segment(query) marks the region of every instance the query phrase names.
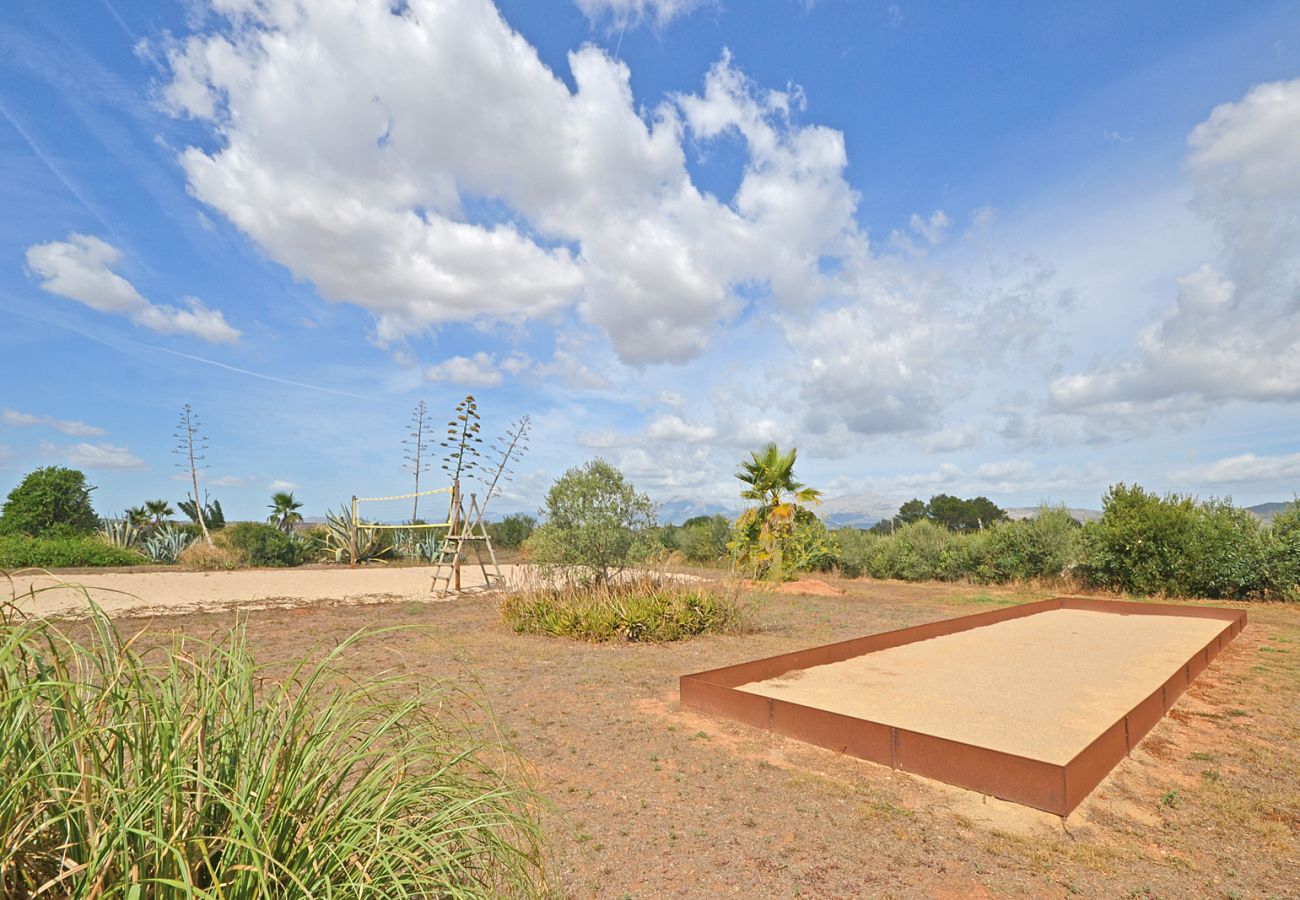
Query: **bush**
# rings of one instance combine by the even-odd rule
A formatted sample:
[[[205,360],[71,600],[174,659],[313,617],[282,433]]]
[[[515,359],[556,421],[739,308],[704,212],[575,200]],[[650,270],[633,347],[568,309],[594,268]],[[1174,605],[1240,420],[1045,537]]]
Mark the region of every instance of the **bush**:
[[[99,520],[90,502],[90,493],[94,488],[88,485],[82,472],[64,467],[51,466],[39,468],[28,474],[9,495],[0,514],[0,534],[23,534],[35,537],[61,537],[93,533],[98,528]]]
[[[535,530],[537,523],[535,517],[525,514],[518,513],[505,516],[499,521],[487,524],[487,531],[494,544],[499,547],[512,548],[517,548],[522,546]]]
[[[1195,504],[1193,499],[1172,494],[1162,498],[1139,487],[1120,483],[1111,487],[1103,500],[1103,515],[1100,521],[1087,524],[1084,530],[1080,570],[1091,584],[1109,589],[1137,594],[1166,594],[1186,595],[1189,582],[1188,549],[1197,526]]]
[[[960,536],[926,518],[899,527],[893,534],[878,538],[872,547],[866,561],[866,571],[874,577],[907,580],[954,580],[968,573],[973,568],[967,560],[970,555],[966,548],[972,539],[968,536]]]
[[[1185,593],[1196,597],[1245,599],[1265,595],[1271,589],[1269,531],[1254,515],[1227,502],[1211,500],[1197,508],[1194,525],[1183,553],[1183,575],[1179,580]]]
[[[481,747],[468,727],[447,717],[450,704],[407,675],[355,681],[342,674],[342,660],[366,635],[354,635],[314,666],[301,661],[280,679],[255,662],[240,626],[215,645],[179,635],[159,651],[141,651],[96,609],[88,643],[78,643],[44,620],[16,620],[12,611],[0,614],[0,785],[0,896],[25,897],[41,891],[63,897],[337,897],[522,896],[541,886],[538,827],[533,801],[500,772],[496,747]]]
[[[1270,578],[1274,591],[1283,599],[1300,602],[1300,501],[1277,515],[1273,520],[1269,532]]]
[[[720,515],[691,517],[672,532],[672,549],[679,551],[691,562],[713,563],[730,555],[726,544],[731,537],[732,523],[726,516]]]
[[[620,471],[605,461],[596,459],[581,467],[568,470],[552,485],[546,497],[545,522],[525,543],[532,561],[544,566],[580,569],[594,581],[606,582],[629,566],[644,561],[655,549],[652,534],[655,506],[646,495],[637,492]]]
[[[840,528],[830,533],[839,551],[836,561],[836,565],[842,575],[851,578],[859,578],[869,571],[868,561],[875,545],[882,539],[879,534],[859,528]]]
[[[1059,578],[1076,563],[1082,530],[1080,524],[1062,507],[1042,507],[1035,517],[1013,522],[1003,522],[989,529],[977,568],[979,580],[996,583],[1044,578]]]
[[[269,524],[257,522],[242,522],[231,525],[227,525],[215,539],[219,544],[237,551],[247,565],[258,567],[290,567],[302,565],[307,559],[308,553],[304,542]]]
[[[182,566],[202,571],[223,570],[233,570],[245,564],[243,556],[239,551],[220,545],[210,545],[200,539],[191,543],[178,555],[177,562]]]
[[[688,583],[654,576],[643,576],[638,578],[586,584],[571,582],[540,586],[508,594],[501,603],[502,618],[516,633],[560,636],[589,641],[667,642],[707,633],[735,633],[748,627],[748,612],[738,597]]]
[[[0,569],[126,566],[143,564],[149,562],[143,555],[132,549],[112,546],[97,537],[36,538],[21,534],[0,536]]]

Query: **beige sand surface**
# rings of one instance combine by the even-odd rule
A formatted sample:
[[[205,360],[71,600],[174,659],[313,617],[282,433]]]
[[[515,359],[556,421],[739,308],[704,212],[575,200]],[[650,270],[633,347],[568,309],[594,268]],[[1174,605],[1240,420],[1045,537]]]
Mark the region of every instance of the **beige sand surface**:
[[[1062,765],[1154,691],[1227,625],[1225,621],[1177,616],[1124,615],[1077,610],[1056,610],[876,652],[740,686],[741,690]]]
[[[41,590],[65,584],[85,586],[92,598],[109,613],[172,614],[231,607],[254,609],[326,601],[361,603],[405,599],[430,602],[433,567],[262,569],[213,572],[174,572],[92,573],[76,575],[19,574],[12,579],[22,610],[40,616],[73,614],[86,610],[86,595],[72,588]],[[467,566],[462,571],[462,587],[481,589],[483,578],[477,567]],[[527,566],[502,565],[502,572],[509,584],[523,579]],[[8,586],[0,580],[0,593],[7,594]],[[35,596],[23,596],[35,588]]]

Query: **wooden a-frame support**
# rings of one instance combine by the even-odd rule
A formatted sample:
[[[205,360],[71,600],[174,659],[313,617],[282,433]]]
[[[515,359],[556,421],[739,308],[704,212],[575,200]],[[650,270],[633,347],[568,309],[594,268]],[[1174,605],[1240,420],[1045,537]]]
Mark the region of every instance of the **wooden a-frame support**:
[[[435,570],[431,587],[432,593],[440,598],[453,591],[461,592],[460,574],[463,550],[466,544],[473,550],[477,564],[483,574],[485,590],[505,583],[475,493],[470,493],[471,501],[467,515],[458,483],[453,484],[449,532],[434,560]],[[487,551],[488,561],[484,561],[483,548]]]

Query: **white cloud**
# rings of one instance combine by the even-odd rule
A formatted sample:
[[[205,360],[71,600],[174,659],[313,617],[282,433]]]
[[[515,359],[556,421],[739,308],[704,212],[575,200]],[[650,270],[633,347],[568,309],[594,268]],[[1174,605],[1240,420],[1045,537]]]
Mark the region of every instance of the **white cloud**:
[[[607,17],[617,26],[635,25],[651,19],[659,26],[665,25],[673,19],[705,5],[711,4],[715,0],[575,0],[577,6],[590,19],[596,21]]]
[[[1276,456],[1257,456],[1251,452],[1241,455],[1225,458],[1212,463],[1191,468],[1175,474],[1175,479],[1195,484],[1228,484],[1254,482],[1300,482],[1300,453]]]
[[[1174,304],[1139,333],[1134,353],[1052,381],[1048,395],[1057,409],[1107,415],[1177,412],[1235,401],[1300,403],[1300,164],[1300,80],[1256,86],[1239,102],[1220,105],[1189,135],[1188,169],[1196,188],[1194,208],[1214,225],[1222,240],[1224,259],[1215,265],[1207,262],[1178,279]]]
[[[496,366],[494,356],[485,352],[477,352],[472,357],[458,356],[451,357],[426,369],[425,375],[428,380],[471,386],[491,387],[502,383],[503,376]]]
[[[413,0],[396,12],[392,3],[272,0],[229,12],[227,26],[169,46],[171,79],[162,92],[172,111],[201,121],[217,140],[217,150],[187,149],[181,158],[193,192],[328,299],[357,303],[375,313],[378,338],[394,342],[441,322],[488,318],[515,321],[545,317],[568,305],[605,331],[625,362],[685,361],[703,352],[716,328],[742,310],[737,285],[764,285],[779,302],[805,306],[821,294],[820,260],[845,252],[857,199],[846,183],[843,135],[828,128],[792,124],[790,113],[802,104],[799,92],[760,90],[725,57],[707,73],[703,94],[674,96],[647,110],[632,96],[628,67],[591,45],[569,54],[572,93],[486,0]],[[748,153],[739,190],[727,201],[703,192],[690,180],[683,147],[688,132],[703,143],[727,133],[744,140]],[[624,11],[668,11],[668,4],[631,4]]]
[[[656,442],[679,443],[700,443],[714,440],[718,431],[712,426],[685,422],[681,417],[674,415],[659,415],[646,427],[645,434],[648,439]]]
[[[71,232],[66,241],[34,245],[26,251],[27,266],[41,279],[40,287],[47,292],[68,298],[101,312],[126,315],[133,323],[162,334],[185,334],[211,342],[236,343],[241,333],[229,325],[220,311],[209,309],[196,297],[183,297],[184,308],[154,304],[141,295],[133,285],[113,270],[121,260],[121,251],[99,238]]]
[[[577,437],[578,445],[591,449],[608,449],[618,447],[625,442],[623,438],[616,430],[607,428],[579,433]]]
[[[298,489],[300,485],[290,481],[277,479],[272,481],[268,485],[268,490],[275,492],[286,491],[292,491]]]
[[[87,437],[102,436],[107,433],[103,428],[92,426],[77,420],[65,420],[46,415],[38,415],[5,408],[0,414],[0,420],[7,424],[17,426],[47,426],[70,436]]]
[[[224,475],[211,478],[204,479],[205,483],[211,486],[218,487],[238,487],[246,485],[256,480],[253,476]],[[189,480],[188,472],[184,474],[179,474],[174,477],[178,480],[185,481]]]
[[[951,222],[943,210],[937,210],[927,219],[923,219],[919,214],[913,213],[909,221],[910,227],[931,246],[936,246],[944,240]]]
[[[58,446],[42,441],[41,448],[43,452],[61,457],[68,465],[78,468],[123,469],[138,469],[147,467],[144,462],[129,451],[127,447],[106,443],[92,444],[83,442],[68,446]]]
[[[946,427],[925,437],[922,441],[923,451],[929,454],[953,452],[974,446],[978,440],[978,434],[974,425],[966,425]]]

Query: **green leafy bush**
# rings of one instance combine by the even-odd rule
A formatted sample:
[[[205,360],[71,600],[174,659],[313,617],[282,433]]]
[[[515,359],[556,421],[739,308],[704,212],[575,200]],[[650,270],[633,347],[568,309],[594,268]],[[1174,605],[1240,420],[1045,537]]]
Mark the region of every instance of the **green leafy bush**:
[[[86,483],[85,475],[77,470],[55,466],[37,468],[23,478],[21,483],[11,491],[0,513],[0,534],[23,534],[35,537],[61,537],[93,533],[99,526],[99,519],[90,503],[90,492],[95,489]]]
[[[1100,521],[1089,524],[1084,530],[1081,572],[1091,584],[1109,589],[1138,594],[1164,593],[1186,595],[1190,580],[1188,549],[1197,525],[1196,507],[1192,498],[1171,494],[1162,498],[1139,487],[1120,483],[1111,487],[1103,500],[1103,515]]]
[[[20,534],[0,536],[0,569],[93,567],[138,565],[149,562],[143,555],[132,549],[112,546],[99,538],[92,536],[41,538]]]
[[[537,523],[535,517],[522,513],[508,515],[496,522],[488,523],[487,528],[488,534],[495,545],[499,547],[512,548],[520,548],[536,529]]]
[[[834,530],[831,534],[838,548],[838,554],[835,563],[841,574],[850,578],[857,578],[869,573],[869,559],[875,545],[882,539],[880,535],[866,529],[846,527]]]
[[[254,661],[241,626],[213,645],[180,634],[157,651],[142,651],[96,609],[87,641],[81,644],[46,621],[18,619],[10,608],[0,617],[0,896],[117,897],[487,897],[536,895],[543,889],[535,802],[502,768],[500,748],[482,744],[468,725],[451,719],[445,693],[409,676],[389,675],[357,682],[345,675],[343,661],[368,635],[353,635],[319,662],[271,672]]]
[[[593,583],[566,582],[541,585],[511,593],[501,603],[502,618],[517,633],[552,635],[590,641],[668,642],[706,633],[734,633],[747,628],[749,612],[737,596],[722,594],[710,588],[656,576]]]
[[[554,568],[578,569],[595,581],[606,582],[629,566],[642,562],[656,550],[653,535],[655,506],[645,494],[638,493],[618,469],[597,458],[583,466],[568,470],[549,488],[545,503],[546,522],[525,542],[530,558],[539,565]]]
[[[920,519],[898,528],[893,534],[880,537],[872,546],[866,561],[866,570],[872,577],[907,580],[954,580],[969,574],[974,568],[968,560],[971,555],[966,548],[973,536],[961,536],[927,519]]]
[[[1183,552],[1182,573],[1179,579],[1183,593],[1197,597],[1243,599],[1265,595],[1271,589],[1269,530],[1252,514],[1225,501],[1212,500],[1197,507],[1194,524]]]
[[[221,544],[238,552],[249,566],[288,567],[301,565],[307,560],[308,554],[306,545],[272,525],[255,522],[240,522],[223,528],[218,539]]]
[[[987,530],[976,571],[979,580],[996,583],[1063,576],[1076,562],[1083,529],[1064,507],[1042,507],[1034,517],[1012,522],[1003,522]]]
[[[1269,532],[1270,578],[1274,591],[1283,599],[1300,602],[1300,502],[1297,502],[1273,518]]]

